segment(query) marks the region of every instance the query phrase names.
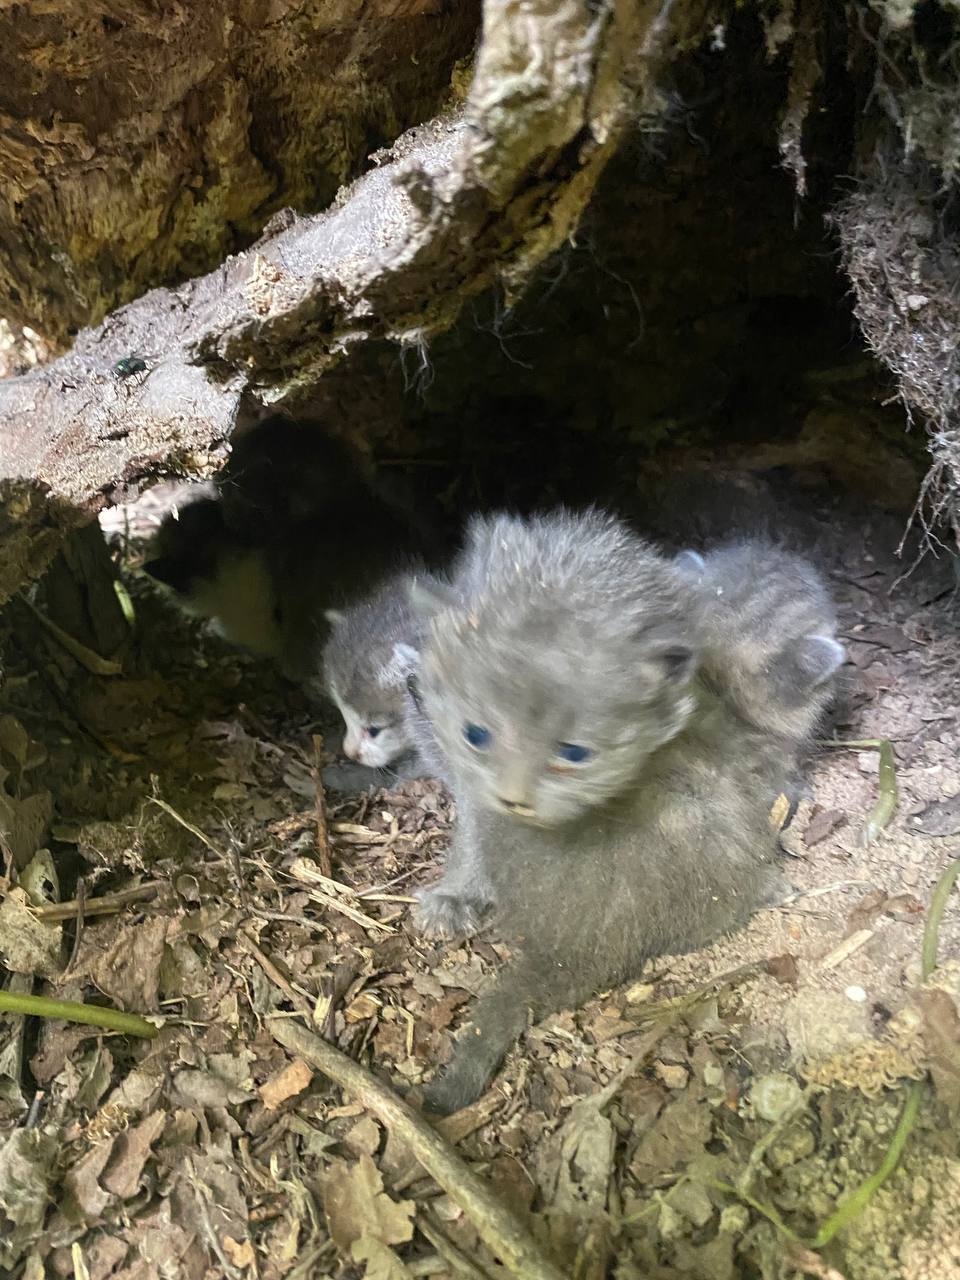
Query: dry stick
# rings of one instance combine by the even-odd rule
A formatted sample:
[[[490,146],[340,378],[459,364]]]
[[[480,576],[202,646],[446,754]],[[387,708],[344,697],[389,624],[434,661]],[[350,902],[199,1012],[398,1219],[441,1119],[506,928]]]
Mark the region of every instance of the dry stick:
[[[85,924],[86,884],[84,877],[80,876],[77,882],[77,899],[76,926],[73,944],[70,957],[62,976],[65,978],[73,968],[78,958]]]
[[[149,882],[142,885],[98,897],[85,899],[81,905],[80,898],[33,909],[35,917],[46,924],[69,919],[80,914],[81,910],[84,918],[118,912],[128,905],[153,899],[162,887],[159,882]]]
[[[30,613],[57,641],[69,654],[92,674],[100,676],[110,676],[122,674],[122,666],[117,662],[106,659],[71,636],[34,606],[22,593],[18,598]]]
[[[369,1110],[411,1149],[430,1176],[452,1197],[467,1214],[481,1239],[511,1273],[523,1280],[565,1280],[561,1272],[546,1258],[526,1228],[426,1121],[366,1069],[334,1047],[295,1023],[276,1020],[271,1023],[272,1034],[280,1043],[317,1068],[360,1101]]]
[[[325,794],[322,779],[322,764],[324,745],[322,736],[314,734],[312,738],[314,759],[313,768],[315,791],[315,816],[317,835],[317,848],[320,870],[325,877],[332,880],[332,868],[331,849],[327,818]]]
[[[245,930],[241,929],[237,935],[237,939],[259,963],[267,975],[286,995],[297,1008],[308,1017],[312,1018],[313,1011],[310,1006],[308,1001],[295,989],[287,978],[271,959],[263,952],[252,938]]]
[[[441,1230],[439,1226],[424,1216],[417,1218],[417,1228],[434,1247],[440,1256],[453,1271],[471,1280],[490,1280],[489,1273],[461,1251]]]

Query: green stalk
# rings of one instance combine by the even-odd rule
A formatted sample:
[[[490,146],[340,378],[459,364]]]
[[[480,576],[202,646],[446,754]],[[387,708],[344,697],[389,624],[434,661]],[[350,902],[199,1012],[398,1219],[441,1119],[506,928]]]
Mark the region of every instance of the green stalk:
[[[105,1007],[32,995],[17,995],[0,990],[0,1013],[7,1013],[59,1019],[95,1026],[129,1035],[150,1039],[155,1038],[159,1031],[156,1026],[140,1016]]]

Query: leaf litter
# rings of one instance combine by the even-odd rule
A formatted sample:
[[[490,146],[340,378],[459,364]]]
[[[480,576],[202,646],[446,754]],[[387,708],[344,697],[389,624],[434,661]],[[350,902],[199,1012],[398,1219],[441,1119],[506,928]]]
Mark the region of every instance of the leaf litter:
[[[503,1269],[472,1218],[365,1106],[275,1039],[270,1027],[291,1017],[369,1068],[413,1104],[507,950],[495,936],[449,946],[423,941],[409,925],[409,890],[434,876],[454,814],[440,785],[423,779],[364,794],[326,794],[330,870],[319,859],[315,735],[336,742],[335,726],[262,667],[221,646],[131,579],[145,640],[124,675],[73,671],[72,711],[52,697],[50,680],[18,682],[0,721],[2,823],[17,849],[4,865],[0,941],[8,988],[146,1014],[160,1026],[151,1043],[52,1019],[0,1018],[0,1268],[12,1276],[154,1277],[502,1275]],[[901,802],[865,852],[856,836],[877,800],[877,782],[845,751],[819,757],[809,798],[783,833],[798,894],[738,935],[692,957],[660,957],[629,985],[534,1027],[484,1100],[435,1126],[570,1277],[685,1275],[714,1280],[799,1273],[920,1280],[949,1251],[960,1198],[956,1126],[960,1095],[956,908],[943,917],[942,966],[924,983],[917,963],[925,909],[944,858],[942,842],[911,819],[922,812],[953,814],[956,732],[937,704],[950,693],[950,625],[938,604],[924,606],[923,689],[889,677],[917,655],[901,641],[915,608],[908,595],[888,598],[876,551],[856,591],[875,590],[862,670],[868,692],[838,736],[892,741]],[[902,1112],[905,1081],[928,1079],[901,1163],[827,1257],[791,1243],[778,1221],[807,1241],[883,1161]],[[776,1120],[757,1084],[782,1077],[803,1089],[799,1109]],[[5,668],[27,677],[39,659],[7,635]],[[70,909],[48,918],[57,881]],[[22,821],[14,807],[35,796],[41,801]],[[124,751],[107,753],[83,722]]]

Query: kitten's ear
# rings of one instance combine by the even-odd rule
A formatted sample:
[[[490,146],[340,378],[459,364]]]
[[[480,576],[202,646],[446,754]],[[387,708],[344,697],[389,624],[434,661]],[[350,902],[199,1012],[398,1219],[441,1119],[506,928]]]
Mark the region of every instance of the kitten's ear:
[[[345,614],[343,610],[333,609],[328,609],[324,611],[324,616],[327,622],[334,626],[340,624],[345,619]]]
[[[391,658],[380,673],[379,681],[383,688],[398,688],[405,684],[409,677],[419,670],[420,656],[417,650],[408,644],[398,642],[394,644]]]
[[[413,577],[408,588],[410,604],[415,613],[423,619],[431,618],[445,609],[453,607],[458,601],[451,587],[435,579]]]
[[[394,646],[393,655],[393,661],[403,665],[407,674],[418,669],[420,664],[420,653],[412,646],[398,641]]]
[[[683,683],[692,676],[696,662],[696,655],[690,647],[679,642],[664,645],[647,653],[644,658],[645,664],[667,683],[676,684]]]
[[[787,645],[775,659],[771,668],[771,676],[776,684],[778,695],[788,701],[800,699],[826,683],[844,663],[846,656],[843,646],[833,637],[821,635],[808,635]]]
[[[701,575],[706,567],[704,558],[698,553],[690,549],[685,549],[676,555],[673,562],[676,567],[687,573]]]

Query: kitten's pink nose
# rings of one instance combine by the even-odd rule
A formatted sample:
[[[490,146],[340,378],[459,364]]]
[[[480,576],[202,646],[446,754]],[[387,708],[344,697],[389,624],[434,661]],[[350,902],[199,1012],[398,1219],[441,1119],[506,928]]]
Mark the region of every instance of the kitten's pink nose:
[[[349,759],[355,761],[359,761],[360,744],[348,738],[344,738],[342,745],[343,754]]]

